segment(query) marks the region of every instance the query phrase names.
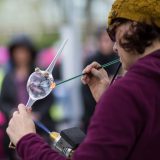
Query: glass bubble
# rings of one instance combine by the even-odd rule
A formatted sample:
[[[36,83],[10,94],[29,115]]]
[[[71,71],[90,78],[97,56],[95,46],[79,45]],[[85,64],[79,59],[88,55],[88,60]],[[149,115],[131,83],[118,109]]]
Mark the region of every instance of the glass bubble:
[[[44,98],[51,92],[53,88],[52,88],[54,81],[52,74],[50,74],[50,73],[46,71],[42,71],[38,68],[39,69],[35,69],[37,70],[31,74],[28,80],[27,85],[27,90],[31,99],[35,101],[39,99],[43,99]]]
[[[38,68],[36,68],[34,73],[31,74],[28,80],[27,85],[27,89],[29,96],[29,98],[26,105],[27,108],[31,108],[35,101],[45,98],[52,90],[53,89],[56,87],[56,83],[54,83],[54,78],[53,80],[52,72],[56,63],[56,62],[58,59],[63,50],[63,49],[66,44],[68,40],[69,39],[66,39],[61,46],[56,55],[48,67],[45,71],[43,71]]]

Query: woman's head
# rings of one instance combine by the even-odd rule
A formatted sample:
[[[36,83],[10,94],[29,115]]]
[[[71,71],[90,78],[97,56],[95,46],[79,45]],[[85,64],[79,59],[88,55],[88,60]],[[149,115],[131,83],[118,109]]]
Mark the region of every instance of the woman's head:
[[[156,10],[152,11],[152,7],[148,7],[148,9],[144,9],[146,5],[149,5],[149,0],[147,1],[139,2],[139,0],[116,0],[112,7],[111,13],[110,13],[108,26],[107,30],[110,37],[115,42],[114,48],[119,54],[125,69],[127,69],[140,57],[144,56],[145,50],[152,46],[155,41],[159,41],[160,43],[160,19],[156,18],[160,15],[157,15],[160,11]],[[152,3],[151,5],[155,6],[155,4],[159,3],[159,7],[160,5],[160,0],[159,2],[152,0],[153,5]],[[150,11],[154,12],[153,13],[147,13]]]
[[[17,36],[12,39],[10,43],[8,48],[9,50],[10,57],[12,65],[18,67],[24,65],[30,67],[32,67],[34,65],[36,56],[36,51],[34,46],[32,42],[27,36],[21,35],[19,36]]]
[[[100,27],[98,30],[96,35],[97,35],[98,42],[98,46],[99,50],[101,53],[102,54],[106,56],[112,54],[113,52],[113,46],[114,44],[110,38],[107,32],[106,33],[106,28],[104,27]]]

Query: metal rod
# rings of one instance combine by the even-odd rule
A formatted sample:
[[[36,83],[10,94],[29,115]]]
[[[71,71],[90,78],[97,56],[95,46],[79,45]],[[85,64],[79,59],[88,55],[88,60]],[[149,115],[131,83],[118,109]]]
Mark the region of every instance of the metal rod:
[[[86,74],[87,73],[82,73],[84,74],[80,74],[71,78],[68,79],[60,82],[55,84],[57,85],[55,86],[58,86],[62,84],[77,78],[82,76]],[[102,66],[97,69],[105,68],[109,66],[119,62],[119,59],[116,59],[108,63],[101,65]]]

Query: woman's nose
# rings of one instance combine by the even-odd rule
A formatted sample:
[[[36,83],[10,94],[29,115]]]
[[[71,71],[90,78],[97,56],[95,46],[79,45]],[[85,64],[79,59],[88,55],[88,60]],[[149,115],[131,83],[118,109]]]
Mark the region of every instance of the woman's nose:
[[[117,45],[116,41],[113,46],[113,51],[116,53],[118,53]]]

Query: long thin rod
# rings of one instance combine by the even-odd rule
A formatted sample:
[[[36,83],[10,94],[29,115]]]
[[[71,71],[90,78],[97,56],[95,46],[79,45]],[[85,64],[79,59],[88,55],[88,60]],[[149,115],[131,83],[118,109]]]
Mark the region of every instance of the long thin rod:
[[[47,72],[52,73],[52,71],[57,61],[65,46],[68,41],[68,39],[66,39],[61,46],[56,55],[46,70]]]
[[[84,74],[80,74],[78,75],[68,79],[58,83],[56,83],[56,86],[58,86],[62,84],[77,78],[82,76],[86,74],[87,73],[82,73]],[[108,63],[101,65],[102,66],[97,69],[105,68],[109,66],[119,62],[119,59],[115,59],[117,60],[114,60]]]

